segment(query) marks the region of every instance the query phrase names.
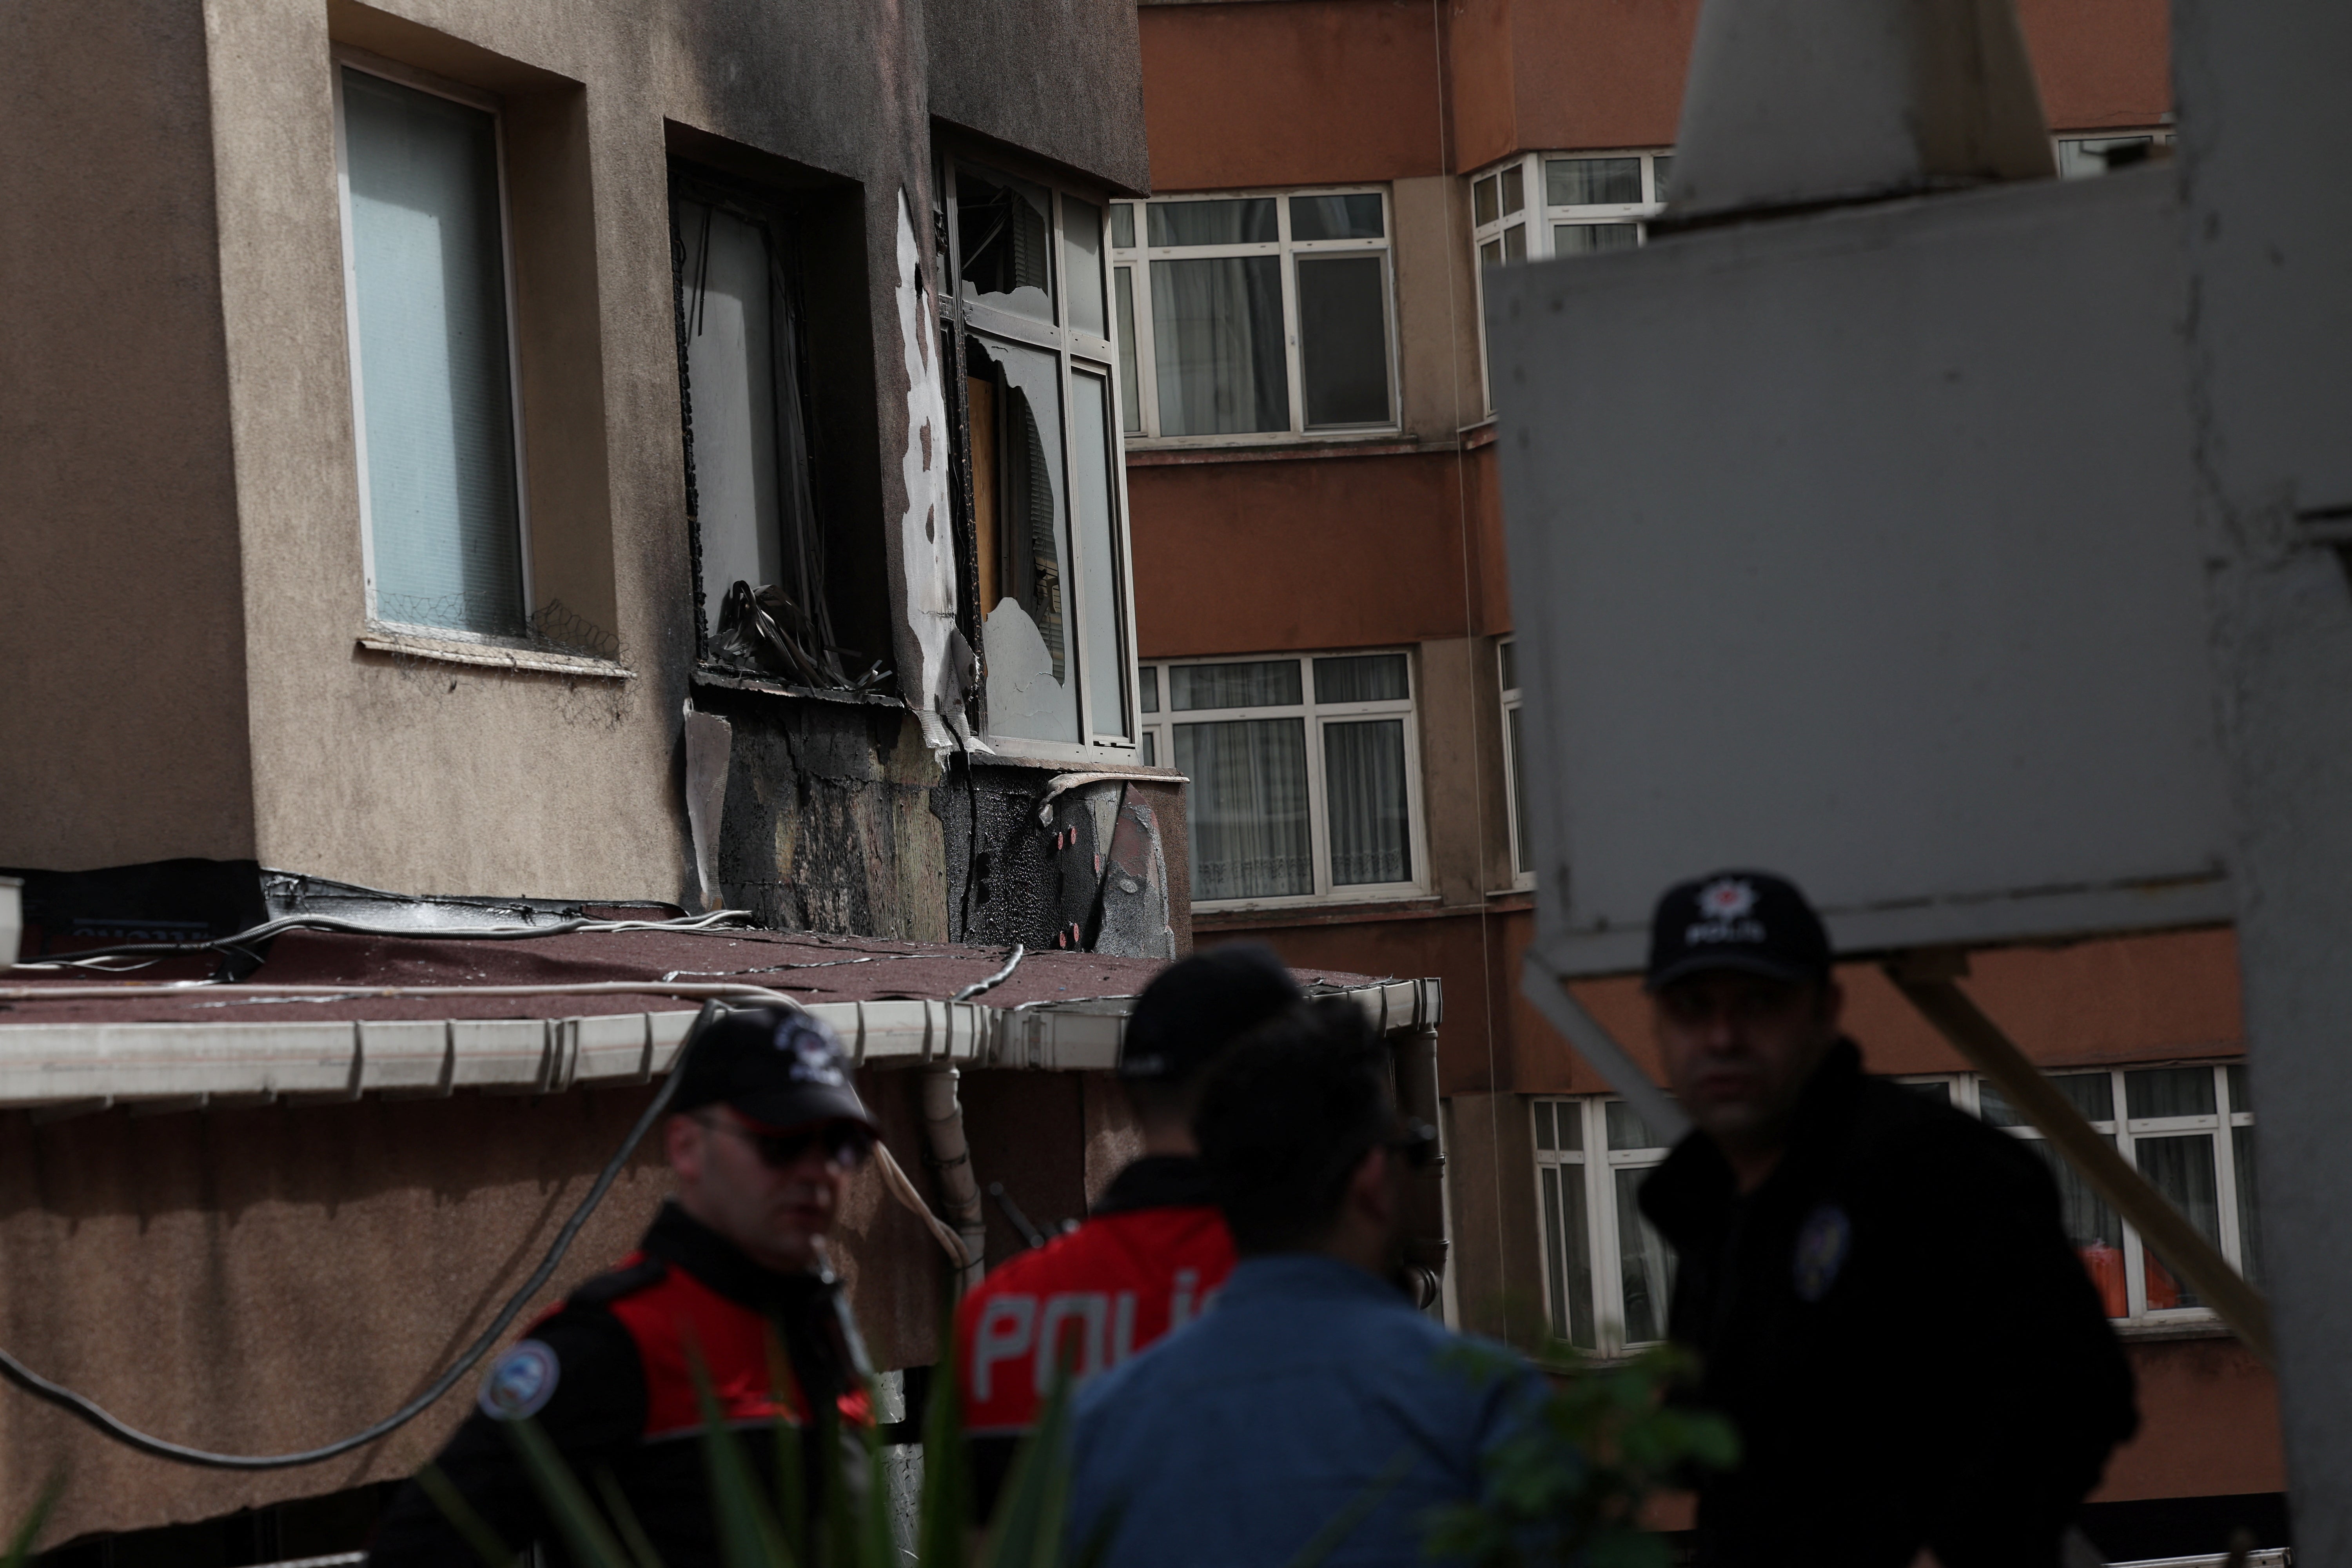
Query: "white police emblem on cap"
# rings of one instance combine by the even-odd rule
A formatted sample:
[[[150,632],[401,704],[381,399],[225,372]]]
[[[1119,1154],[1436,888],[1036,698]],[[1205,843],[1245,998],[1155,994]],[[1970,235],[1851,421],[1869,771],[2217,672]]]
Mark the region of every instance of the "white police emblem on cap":
[[[1798,1297],[1808,1303],[1819,1302],[1833,1285],[1852,1247],[1852,1224],[1846,1213],[1834,1204],[1821,1204],[1810,1213],[1800,1228],[1793,1255],[1793,1285]]]
[[[790,1016],[778,1027],[773,1043],[778,1049],[789,1052],[793,1058],[789,1073],[794,1082],[812,1082],[835,1088],[843,1087],[846,1080],[839,1066],[838,1049],[825,1035],[797,1016]]]
[[[544,1407],[556,1389],[560,1376],[560,1362],[550,1347],[536,1340],[526,1340],[501,1356],[486,1377],[477,1398],[479,1409],[493,1419],[509,1421],[530,1417]]]

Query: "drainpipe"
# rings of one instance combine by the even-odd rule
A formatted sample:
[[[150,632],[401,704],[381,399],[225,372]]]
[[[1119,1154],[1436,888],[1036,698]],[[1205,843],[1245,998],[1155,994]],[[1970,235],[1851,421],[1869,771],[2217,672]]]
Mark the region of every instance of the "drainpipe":
[[[963,1244],[965,1260],[956,1274],[958,1297],[980,1283],[984,1272],[985,1226],[981,1196],[971,1158],[958,1092],[958,1069],[950,1064],[928,1064],[922,1070],[922,1104],[932,1163],[938,1174],[946,1218]]]

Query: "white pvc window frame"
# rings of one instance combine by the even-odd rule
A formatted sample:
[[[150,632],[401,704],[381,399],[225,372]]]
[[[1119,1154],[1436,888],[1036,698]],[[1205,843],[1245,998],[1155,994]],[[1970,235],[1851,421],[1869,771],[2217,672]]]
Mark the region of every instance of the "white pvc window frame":
[[[1314,891],[1308,894],[1229,900],[1194,900],[1193,909],[1207,911],[1251,910],[1398,900],[1427,896],[1431,885],[1417,718],[1421,677],[1412,647],[1388,647],[1151,661],[1144,667],[1142,690],[1153,706],[1140,714],[1140,730],[1150,737],[1150,757],[1157,765],[1174,767],[1173,726],[1181,723],[1297,718],[1304,721]],[[1402,719],[1406,782],[1407,847],[1414,874],[1409,880],[1390,883],[1335,885],[1332,880],[1325,751],[1322,733],[1325,723],[1388,718]],[[1173,667],[1286,662],[1299,664],[1302,702],[1293,705],[1171,710],[1166,672]],[[1318,658],[1352,658],[1370,655],[1402,655],[1407,674],[1407,697],[1360,702],[1325,703],[1316,700],[1313,665]]]
[[[1401,431],[1401,350],[1397,300],[1395,210],[1390,189],[1384,184],[1170,193],[1152,199],[1161,203],[1273,198],[1277,218],[1277,239],[1269,242],[1154,247],[1149,244],[1148,201],[1112,204],[1130,207],[1135,245],[1111,248],[1108,237],[1116,232],[1107,218],[1106,236],[1112,260],[1112,314],[1116,319],[1118,274],[1129,272],[1133,291],[1139,431],[1126,432],[1126,444],[1138,450],[1272,445],[1349,437],[1391,436]],[[1160,436],[1150,285],[1152,262],[1256,255],[1279,255],[1284,318],[1284,342],[1290,414],[1288,430]],[[1385,421],[1309,426],[1307,417],[1297,274],[1299,257],[1377,253],[1382,259],[1387,383],[1390,416]],[[1370,195],[1381,197],[1382,235],[1378,238],[1308,241],[1292,239],[1291,198]]]
[[[1554,230],[1561,226],[1632,224],[1637,245],[1646,243],[1648,221],[1663,211],[1665,178],[1674,153],[1669,147],[1528,152],[1481,169],[1466,178],[1473,272],[1477,280],[1479,321],[1485,321],[1484,279],[1487,267],[1553,258],[1557,254]],[[1545,164],[1551,160],[1639,158],[1643,201],[1621,204],[1549,205]],[[1479,335],[1486,413],[1494,413],[1489,360],[1483,326]],[[1480,204],[1490,195],[1495,213],[1481,222]],[[1511,205],[1507,195],[1516,174],[1519,195],[1518,205]]]
[[[2158,148],[2169,148],[2176,141],[2176,132],[2171,126],[2155,126],[2134,129],[2129,128],[2053,136],[2053,142],[2058,174],[2061,179],[2095,178],[2108,172],[2102,155],[2109,149],[2131,145],[2147,145],[2152,153]],[[2099,158],[2098,166],[2090,166],[2089,158]]]
[[[366,622],[373,627],[445,641],[520,647],[525,639],[449,627],[385,620],[379,616],[359,312],[357,273],[342,72],[347,68],[489,113],[493,123],[502,284],[504,289],[507,384],[513,461],[521,616],[528,621],[537,599],[520,363],[517,288],[502,99],[499,96],[352,47],[338,45],[330,53],[336,182],[348,363],[352,415]]]
[[[1511,870],[1510,891],[1530,890],[1535,885],[1531,839],[1522,812],[1524,786],[1521,762],[1512,743],[1513,726],[1523,719],[1523,690],[1513,678],[1516,661],[1516,637],[1504,637],[1496,644],[1496,675],[1500,693],[1498,738],[1503,757],[1508,846]]]
[[[1625,1355],[1658,1341],[1629,1339],[1626,1326],[1622,1256],[1616,1205],[1617,1173],[1654,1170],[1672,1151],[1664,1145],[1613,1151],[1607,1147],[1606,1112],[1615,1096],[1538,1097],[1528,1101],[1531,1121],[1548,1106],[1557,1119],[1576,1118],[1580,1148],[1565,1149],[1566,1137],[1555,1137],[1553,1149],[1543,1149],[1540,1136],[1530,1136],[1535,1153],[1536,1213],[1547,1265],[1539,1270],[1548,1329],[1559,1340],[1568,1342],[1572,1321],[1568,1305],[1554,1295],[1550,1260],[1557,1248],[1566,1279],[1570,1237],[1565,1226],[1552,1235],[1545,1210],[1542,1177],[1545,1170],[1556,1170],[1563,1186],[1574,1180],[1584,1196],[1595,1343],[1575,1347],[1587,1353],[1606,1357]]]
[[[1063,486],[1072,557],[1064,574],[1065,623],[1076,652],[1077,703],[1082,742],[1074,743],[983,731],[1007,754],[1046,760],[1134,763],[1141,747],[1138,734],[1109,736],[1094,730],[1094,687],[1103,665],[1080,604],[1087,578],[1086,547],[1077,521],[1077,463],[1072,420],[1074,374],[1098,374],[1106,382],[1112,542],[1117,558],[1110,576],[1120,599],[1116,616],[1121,647],[1109,662],[1123,688],[1121,707],[1130,731],[1139,731],[1140,718],[1129,498],[1121,437],[1124,423],[1117,342],[1118,316],[1110,259],[1111,203],[1108,195],[1072,185],[1023,160],[984,153],[963,159],[978,170],[1019,178],[1053,193],[1053,218],[1050,244],[1052,321],[964,298],[956,153],[948,151],[939,160],[940,197],[946,212],[950,287],[940,291],[966,331],[1050,353],[1057,357]],[[1065,202],[1079,201],[1101,213],[1099,260],[1106,334],[1100,336],[1069,322]],[[989,606],[979,606],[972,620],[975,633]],[[959,378],[966,373],[960,363],[949,369]]]

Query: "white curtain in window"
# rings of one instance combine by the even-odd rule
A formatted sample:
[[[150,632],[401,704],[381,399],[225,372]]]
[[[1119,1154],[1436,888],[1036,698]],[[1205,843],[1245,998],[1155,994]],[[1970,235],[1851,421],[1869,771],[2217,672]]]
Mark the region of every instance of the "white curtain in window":
[[[1272,255],[1152,261],[1151,300],[1160,434],[1177,436],[1284,431],[1290,427],[1280,258]]]
[[[1411,879],[1403,725],[1401,718],[1371,721],[1326,723],[1323,728],[1332,876],[1335,886],[1395,883]]]
[[[488,112],[347,68],[341,75],[360,392],[374,615],[383,620],[490,634],[518,634],[525,623],[495,118]]]
[[[1673,1284],[1673,1257],[1666,1244],[1642,1216],[1636,1199],[1641,1184],[1651,1173],[1648,1168],[1614,1171],[1624,1331],[1629,1344],[1663,1340],[1666,1332],[1668,1308]]]
[[[1300,895],[1313,892],[1311,841],[1309,837],[1304,720],[1292,718],[1178,724],[1173,731],[1174,766],[1192,780],[1189,817],[1193,898],[1202,900]]]

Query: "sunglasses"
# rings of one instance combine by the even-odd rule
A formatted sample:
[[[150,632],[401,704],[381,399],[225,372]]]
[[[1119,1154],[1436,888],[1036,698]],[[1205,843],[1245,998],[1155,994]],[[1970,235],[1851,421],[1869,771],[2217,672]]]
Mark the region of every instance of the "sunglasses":
[[[773,1170],[782,1170],[799,1163],[813,1147],[822,1147],[829,1162],[849,1170],[859,1167],[870,1157],[876,1142],[873,1131],[857,1122],[839,1121],[779,1131],[763,1131],[704,1118],[695,1119],[705,1127],[731,1133],[751,1144],[765,1165]]]

